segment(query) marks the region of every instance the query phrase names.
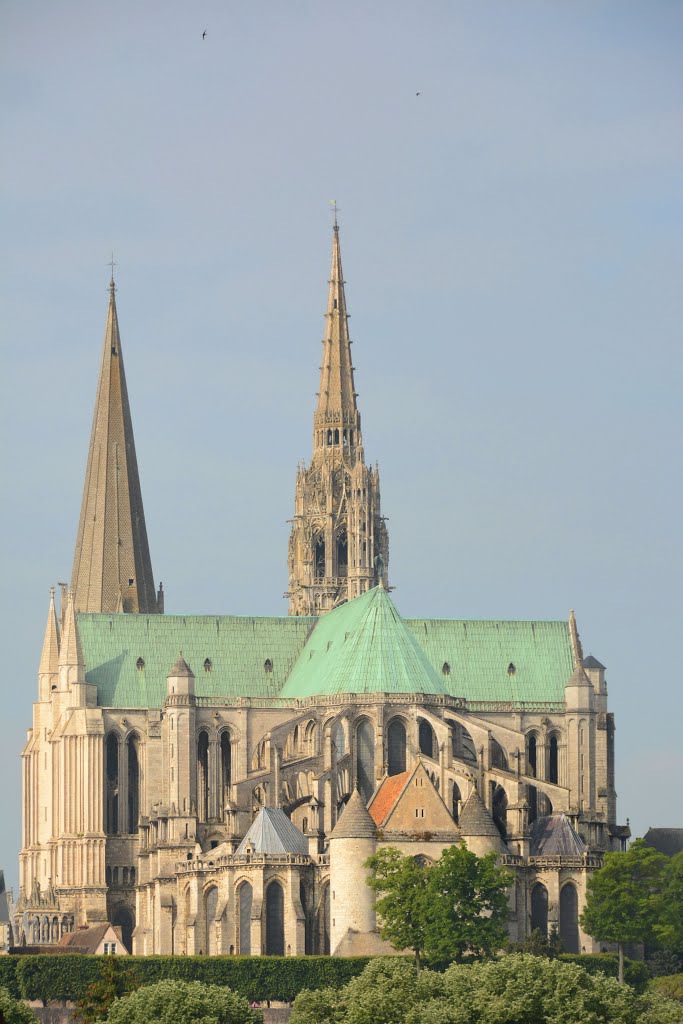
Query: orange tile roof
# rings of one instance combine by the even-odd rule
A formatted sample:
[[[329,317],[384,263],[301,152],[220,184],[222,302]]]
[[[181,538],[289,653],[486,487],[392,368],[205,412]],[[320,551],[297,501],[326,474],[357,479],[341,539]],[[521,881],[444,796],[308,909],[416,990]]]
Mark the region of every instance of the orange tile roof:
[[[368,810],[373,819],[378,827],[382,826],[395,806],[402,792],[414,771],[407,771],[396,775],[388,777],[381,784]]]

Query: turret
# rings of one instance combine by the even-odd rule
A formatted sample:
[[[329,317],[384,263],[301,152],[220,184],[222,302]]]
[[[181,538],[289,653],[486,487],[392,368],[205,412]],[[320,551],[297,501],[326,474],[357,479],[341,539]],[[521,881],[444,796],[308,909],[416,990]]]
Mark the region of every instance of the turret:
[[[52,690],[58,686],[59,674],[59,632],[55,607],[55,589],[51,586],[48,616],[38,672],[39,682],[39,701],[48,701]]]
[[[462,809],[459,821],[459,827],[467,848],[478,856],[483,856],[491,852],[503,853],[503,844],[501,836],[496,825],[474,786]]]
[[[354,790],[329,839],[331,901],[330,905],[331,925],[331,950],[333,954],[348,931],[366,933],[376,929],[375,895],[366,883],[371,873],[365,866],[367,859],[375,853],[377,829],[358,790]]]
[[[169,804],[175,807],[178,817],[190,817],[196,789],[196,758],[193,753],[195,746],[195,675],[181,654],[169,672],[167,678],[167,695],[165,703],[165,712],[168,718],[168,768]]]

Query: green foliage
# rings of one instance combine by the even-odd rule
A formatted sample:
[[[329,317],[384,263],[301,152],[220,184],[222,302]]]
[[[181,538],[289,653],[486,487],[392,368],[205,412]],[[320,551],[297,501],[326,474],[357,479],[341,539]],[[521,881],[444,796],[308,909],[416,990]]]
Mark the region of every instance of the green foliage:
[[[0,958],[0,986],[8,991],[13,997],[17,999],[21,998],[21,993],[16,976],[16,970],[18,957],[14,955],[2,955]]]
[[[359,976],[338,992],[306,992],[296,998],[290,1024],[579,1024],[682,1024],[683,1015],[680,1007],[656,993],[639,994],[598,970],[593,975],[576,963],[514,953],[495,961],[454,964],[441,975],[425,969],[418,974],[415,965],[407,959],[378,958]]]
[[[508,917],[508,890],[512,881],[510,874],[498,868],[496,854],[492,853],[480,858],[461,844],[446,849],[437,863],[428,869],[426,900],[426,952],[429,958],[436,961],[458,961],[471,956],[491,956],[503,947],[507,938],[506,924]]]
[[[101,962],[99,979],[87,987],[84,997],[77,1004],[73,1017],[75,1024],[93,1024],[106,1020],[108,1012],[115,1000],[128,994],[138,987],[135,971],[128,968],[120,957],[106,956]]]
[[[368,884],[379,896],[375,907],[382,921],[381,935],[398,950],[410,949],[414,952],[418,966],[426,946],[426,916],[427,868],[421,866],[412,856],[402,856],[396,848],[384,848],[367,860],[366,865],[374,873]]]
[[[497,867],[495,853],[479,858],[462,844],[446,849],[434,865],[420,866],[411,856],[403,856],[394,848],[386,848],[368,860],[367,865],[374,873],[368,884],[381,895],[377,907],[381,920],[381,935],[399,950],[409,948],[415,953],[418,969],[423,955],[433,962],[459,960],[472,956],[490,956],[505,944],[508,909],[507,891],[511,883],[511,876]]]
[[[250,1001],[276,1000],[290,1002],[304,989],[331,988],[338,989],[364,970],[369,962],[369,957],[346,958],[318,957],[154,956],[116,958],[121,972],[135,972],[136,981],[141,985],[149,985],[165,979],[196,981],[228,987]],[[17,979],[20,997],[33,1000],[83,1000],[88,986],[99,981],[102,961],[109,958],[73,954],[51,955],[17,956]]]
[[[656,977],[651,983],[651,990],[669,998],[683,1003],[683,973],[675,975]]]
[[[36,1017],[32,1010],[27,1006],[17,1001],[6,988],[0,986],[0,1020],[5,1024],[36,1024]]]
[[[114,1002],[107,1018],[107,1024],[262,1024],[263,1016],[259,1009],[251,1009],[247,1000],[224,987],[193,982],[166,980],[144,987]]]
[[[441,976],[428,971],[418,972],[415,963],[404,957],[378,957],[369,964],[360,976],[354,979],[339,992],[303,992],[294,1002],[290,1024],[401,1024],[406,1018],[407,1011],[416,1004],[427,1002],[443,989]]]
[[[655,977],[680,974],[683,970],[683,956],[672,950],[667,948],[660,948],[651,953],[646,962],[651,975]]]
[[[626,853],[606,853],[604,860],[604,866],[588,878],[588,892],[586,906],[581,918],[581,925],[587,933],[598,939],[623,944],[649,941],[654,937],[654,928],[661,916],[662,906],[661,892],[663,875],[668,858],[644,844],[643,840],[636,840]]]
[[[664,869],[661,881],[661,890],[662,899],[660,916],[654,925],[654,932],[656,940],[663,946],[683,956],[683,851],[670,858]]]
[[[583,968],[590,974],[603,974],[609,977],[618,978],[618,957],[614,954],[560,954],[558,958],[562,962],[575,964]],[[624,964],[624,981],[637,992],[645,992],[650,978],[650,973],[645,962],[625,959]]]

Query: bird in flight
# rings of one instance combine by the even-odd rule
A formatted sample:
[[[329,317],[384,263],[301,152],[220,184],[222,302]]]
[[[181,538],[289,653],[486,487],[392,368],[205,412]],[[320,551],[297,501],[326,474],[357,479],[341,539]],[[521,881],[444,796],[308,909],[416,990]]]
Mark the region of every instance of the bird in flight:
[[[207,34],[207,30],[205,29],[202,34],[202,39],[205,39]]]
[[[414,95],[419,96],[422,94],[419,91]]]

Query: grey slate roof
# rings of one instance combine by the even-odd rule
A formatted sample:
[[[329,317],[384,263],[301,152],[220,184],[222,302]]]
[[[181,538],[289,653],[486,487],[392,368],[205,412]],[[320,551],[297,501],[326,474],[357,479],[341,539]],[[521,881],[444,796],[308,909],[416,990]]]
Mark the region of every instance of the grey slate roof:
[[[168,676],[180,678],[181,677],[194,678],[194,674],[192,670],[185,660],[181,653],[175,663],[169,671]]]
[[[374,838],[377,832],[375,823],[370,814],[358,790],[354,790],[335,826],[330,835],[330,839],[351,838]]]
[[[476,789],[473,789],[462,809],[458,823],[462,834],[466,836],[490,836],[500,839],[500,833],[491,816],[481,799]]]
[[[673,856],[683,850],[683,828],[654,828],[650,827],[643,838],[646,844],[650,847],[667,856]]]
[[[245,855],[250,844],[254,853],[278,855],[286,854],[309,855],[307,838],[287,816],[281,808],[263,807],[257,816],[236,851],[236,855]]]
[[[10,920],[9,909],[4,877],[4,872],[0,869],[0,924],[9,924]]]
[[[564,813],[560,813],[535,819],[531,827],[531,853],[535,856],[581,856],[585,850],[585,844]]]
[[[604,670],[605,666],[600,663],[594,656],[590,655],[583,660],[583,668],[599,669]]]

